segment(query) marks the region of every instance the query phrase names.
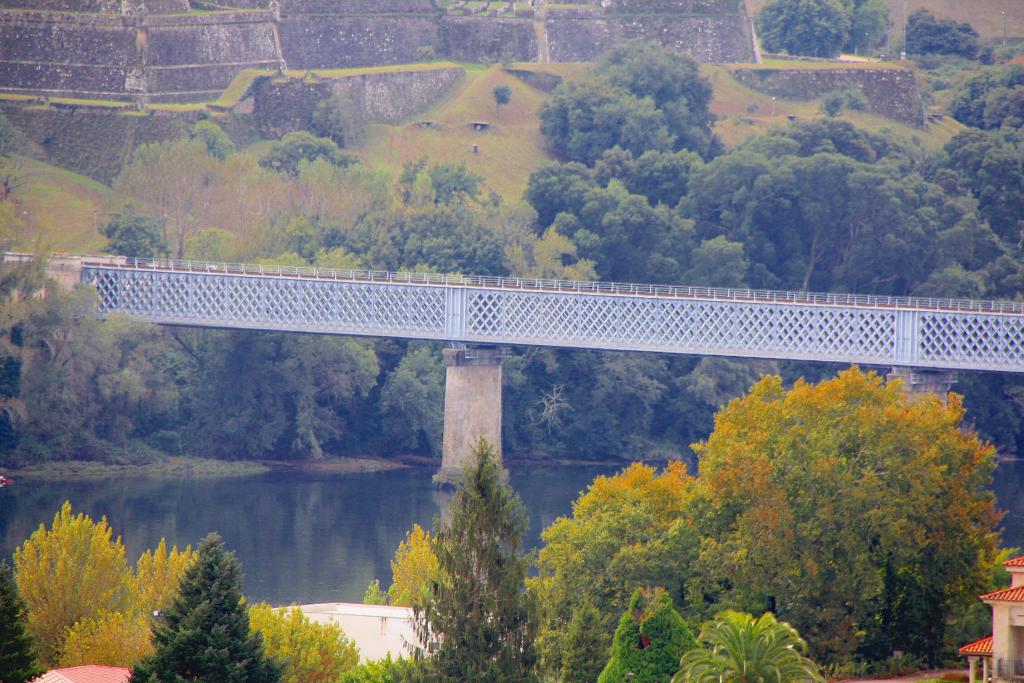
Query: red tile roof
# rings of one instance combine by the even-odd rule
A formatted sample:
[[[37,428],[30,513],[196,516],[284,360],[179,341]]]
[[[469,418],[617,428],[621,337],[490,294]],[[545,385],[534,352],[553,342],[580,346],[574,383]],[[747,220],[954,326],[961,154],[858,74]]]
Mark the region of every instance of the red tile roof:
[[[51,670],[35,680],[31,683],[124,683],[129,680],[131,672],[129,668],[98,665],[87,665],[82,666]]]
[[[1024,602],[1024,586],[1021,586],[1013,588],[1009,588],[979,596],[982,601],[997,601],[1020,602]]]
[[[993,653],[993,637],[989,636],[963,646],[959,650],[960,655],[987,655],[991,656]]]
[[[1006,561],[1003,563],[1004,567],[1011,568],[1020,567],[1024,567],[1024,556],[1019,556]]]

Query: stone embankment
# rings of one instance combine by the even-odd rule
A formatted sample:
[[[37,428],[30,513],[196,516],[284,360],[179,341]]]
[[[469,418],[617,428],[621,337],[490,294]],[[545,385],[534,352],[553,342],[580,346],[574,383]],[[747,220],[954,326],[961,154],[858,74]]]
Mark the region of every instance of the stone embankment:
[[[755,90],[784,99],[799,100],[810,100],[817,99],[830,92],[845,91],[857,91],[863,96],[870,111],[902,123],[920,128],[925,126],[924,107],[915,77],[911,71],[901,68],[842,68],[787,69],[758,67],[733,69],[734,79]]]
[[[212,99],[240,70],[256,68],[324,69],[411,63],[429,54],[470,61],[591,61],[622,40],[644,38],[659,41],[707,62],[744,62],[753,59],[753,41],[743,0],[618,0],[546,7],[538,1],[536,11],[505,3],[505,12],[467,13],[462,9],[443,10],[431,0],[215,0],[79,0],[0,0],[0,91],[59,97],[136,101],[200,101]]]

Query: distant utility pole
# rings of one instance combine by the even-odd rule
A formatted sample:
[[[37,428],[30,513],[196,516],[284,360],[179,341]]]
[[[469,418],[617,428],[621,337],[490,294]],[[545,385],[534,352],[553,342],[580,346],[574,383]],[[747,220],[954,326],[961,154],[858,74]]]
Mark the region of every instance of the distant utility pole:
[[[906,59],[908,13],[907,4],[907,0],[903,0],[903,44],[900,57],[901,61]]]

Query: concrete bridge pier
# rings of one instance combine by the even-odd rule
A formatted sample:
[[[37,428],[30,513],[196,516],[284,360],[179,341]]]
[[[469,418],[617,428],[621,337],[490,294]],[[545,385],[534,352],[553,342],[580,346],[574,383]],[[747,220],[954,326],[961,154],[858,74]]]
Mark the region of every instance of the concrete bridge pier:
[[[442,488],[454,486],[458,482],[464,464],[472,460],[473,448],[481,436],[493,445],[500,455],[501,450],[502,382],[502,363],[504,356],[500,349],[493,347],[464,347],[443,349],[446,373],[442,465],[433,479],[435,485]]]
[[[888,381],[897,378],[902,380],[902,390],[912,399],[928,395],[936,395],[945,403],[947,395],[956,381],[957,375],[956,371],[903,367],[893,367],[887,377]]]

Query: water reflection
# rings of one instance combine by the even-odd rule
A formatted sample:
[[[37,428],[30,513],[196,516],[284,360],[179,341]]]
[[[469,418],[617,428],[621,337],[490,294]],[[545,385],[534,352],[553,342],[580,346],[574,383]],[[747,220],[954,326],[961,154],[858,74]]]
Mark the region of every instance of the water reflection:
[[[439,511],[439,500],[430,483],[431,470],[409,469],[382,473],[350,475],[275,474],[229,479],[203,480],[164,479],[97,481],[35,481],[24,479],[0,490],[0,556],[8,556],[41,523],[49,523],[64,499],[70,499],[76,511],[108,517],[116,534],[122,535],[131,562],[163,537],[180,546],[197,543],[208,531],[217,530],[242,561],[246,576],[244,588],[249,598],[275,603],[337,601],[359,601],[372,578],[380,578],[383,585],[390,583],[390,562],[395,548],[414,522],[429,528]],[[597,475],[616,471],[612,467],[552,466],[512,466],[511,483],[524,500],[530,519],[527,547],[537,547],[541,530],[569,511],[573,500]],[[995,490],[1000,507],[1008,512],[1002,523],[1004,545],[1024,546],[1024,462],[1011,461],[1000,463],[995,476]]]
[[[48,524],[64,499],[70,499],[75,510],[97,517],[106,514],[116,534],[122,535],[131,562],[163,536],[176,545],[196,544],[210,530],[218,531],[244,564],[244,590],[250,598],[274,603],[360,600],[369,582],[376,577],[386,586],[390,580],[390,563],[395,548],[413,522],[429,527],[440,509],[427,470],[409,469],[390,472],[352,475],[273,474],[250,477],[208,480],[162,479],[98,481],[36,481],[24,479],[0,491],[0,555],[7,556],[42,522]],[[530,519],[528,546],[539,544],[539,532],[558,516],[569,513],[572,499],[599,474],[615,471],[609,467],[511,467],[511,483],[524,499]]]

